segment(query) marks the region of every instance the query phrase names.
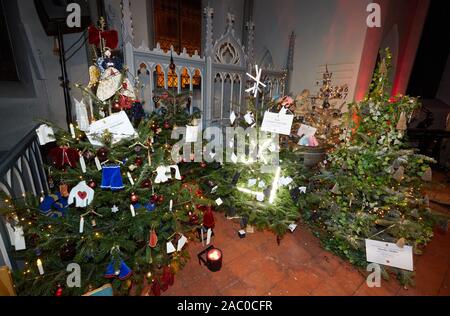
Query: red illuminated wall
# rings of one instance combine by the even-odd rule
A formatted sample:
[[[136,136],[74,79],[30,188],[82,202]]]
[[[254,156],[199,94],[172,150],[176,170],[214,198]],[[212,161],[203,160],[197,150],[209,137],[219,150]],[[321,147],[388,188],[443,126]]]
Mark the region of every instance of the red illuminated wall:
[[[399,46],[397,47],[391,47],[393,51],[394,74],[393,75],[393,94],[404,94],[406,90],[416,55],[428,9],[430,0],[377,0],[376,2],[380,4],[382,12],[382,28],[368,28],[367,31],[356,87],[355,100],[361,100],[365,95],[367,91],[371,80],[379,50],[384,49],[384,45]]]

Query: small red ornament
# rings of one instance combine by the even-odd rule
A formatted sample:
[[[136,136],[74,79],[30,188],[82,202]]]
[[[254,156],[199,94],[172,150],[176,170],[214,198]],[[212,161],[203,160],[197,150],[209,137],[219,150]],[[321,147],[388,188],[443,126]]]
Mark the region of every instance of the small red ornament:
[[[88,186],[93,189],[95,189],[97,187],[97,183],[93,180],[91,180],[88,182]]]
[[[63,293],[63,288],[60,286],[58,286],[58,290],[57,288],[55,295],[57,297],[61,297]]]
[[[151,188],[152,184],[151,180],[147,179],[145,180],[141,183],[141,187],[144,188]]]
[[[193,213],[194,212],[189,212],[188,215],[190,224],[195,225],[199,224],[198,223],[199,218],[198,218],[197,214]]]
[[[154,279],[151,286],[151,290],[154,296],[160,296],[161,294],[161,289],[160,284],[157,279]]]
[[[153,228],[150,233],[149,240],[149,247],[153,248],[156,247],[158,240],[158,238],[155,230]]]
[[[99,149],[98,148],[97,155],[98,159],[102,162],[106,161],[108,157],[108,149],[104,147],[103,147]]]
[[[199,197],[200,197],[204,194],[203,193],[199,188],[196,192],[196,196]]]
[[[206,163],[202,161],[200,164],[201,168],[206,168],[207,166],[207,164]]]
[[[130,200],[132,204],[134,204],[138,203],[139,199],[139,196],[133,192],[132,194],[131,192]]]
[[[171,127],[170,123],[168,122],[170,121],[165,121],[163,125],[164,129],[170,129]]]
[[[159,199],[158,195],[154,194],[150,197],[150,199],[151,203],[155,203],[159,201]]]
[[[161,203],[165,202],[164,201],[164,195],[160,195],[158,198],[158,202]]]
[[[143,162],[143,159],[141,157],[137,157],[135,160],[135,165],[139,167],[142,166]]]

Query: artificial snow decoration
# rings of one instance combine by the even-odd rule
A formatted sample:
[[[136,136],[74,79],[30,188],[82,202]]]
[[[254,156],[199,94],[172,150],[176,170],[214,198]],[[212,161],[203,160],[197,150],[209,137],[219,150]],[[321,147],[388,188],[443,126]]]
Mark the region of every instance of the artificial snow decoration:
[[[256,77],[255,77],[248,73],[246,75],[253,80],[254,80],[254,86],[246,90],[246,92],[251,93],[253,94],[254,98],[256,98],[258,94],[258,92],[261,92],[260,86],[262,86],[264,89],[266,86],[265,84],[261,82],[262,69],[259,68],[258,65],[255,65],[256,75]]]

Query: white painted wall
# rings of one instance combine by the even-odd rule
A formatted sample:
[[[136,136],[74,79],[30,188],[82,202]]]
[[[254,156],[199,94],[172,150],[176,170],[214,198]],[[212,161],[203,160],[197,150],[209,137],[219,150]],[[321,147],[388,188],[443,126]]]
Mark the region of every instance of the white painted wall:
[[[35,124],[37,119],[48,119],[61,126],[65,127],[65,110],[63,94],[58,78],[61,74],[58,57],[53,54],[54,38],[46,35],[35,10],[34,1],[24,0],[17,0],[18,12],[14,12],[14,17],[9,16],[19,25],[23,24],[23,28],[15,26],[10,35],[16,39],[19,46],[14,47],[16,56],[24,56],[22,62],[28,63],[27,68],[32,79],[26,89],[26,93],[22,93],[18,86],[7,90],[8,84],[0,82],[0,113],[0,151],[8,150],[18,142],[22,137],[26,135]],[[86,49],[82,48],[67,64],[69,76],[69,80],[73,83],[79,82],[88,83],[88,69]],[[80,34],[64,35],[66,49],[79,38]],[[71,91],[74,96],[79,96],[80,92],[75,89]],[[38,69],[42,69],[41,74]]]
[[[321,79],[320,75],[324,64],[328,63],[330,70],[334,72],[336,84],[349,83],[351,93],[348,99],[352,99],[362,53],[366,30],[366,20],[367,16],[366,7],[369,1],[363,0],[317,0],[313,1],[305,0],[256,0],[254,4],[255,36],[255,52],[257,60],[263,55],[266,48],[271,52],[275,68],[281,68],[286,66],[290,32],[294,30],[297,36],[294,60],[294,71],[291,86],[291,91],[298,94],[304,89],[308,89],[312,92],[317,91],[316,81]]]

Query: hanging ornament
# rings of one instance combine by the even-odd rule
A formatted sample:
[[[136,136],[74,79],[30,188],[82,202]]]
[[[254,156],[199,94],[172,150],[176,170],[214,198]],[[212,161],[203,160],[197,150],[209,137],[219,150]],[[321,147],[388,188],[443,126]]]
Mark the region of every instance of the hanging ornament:
[[[54,180],[52,176],[48,176],[48,184],[50,189],[53,189],[54,187]]]
[[[154,296],[160,296],[161,294],[161,290],[160,285],[157,279],[153,279],[152,285],[151,286],[151,290]]]
[[[143,163],[143,159],[141,157],[137,157],[135,160],[135,164],[136,166],[141,167]]]
[[[171,126],[170,122],[166,120],[163,125],[163,128],[166,129],[170,129],[171,127]]]
[[[95,189],[97,187],[97,183],[93,180],[91,180],[88,182],[88,186],[93,189]]]
[[[159,195],[158,199],[158,203],[163,203],[164,201],[164,195]]]
[[[331,191],[333,194],[339,194],[340,192],[339,184],[337,182],[333,187]]]
[[[159,199],[158,195],[154,194],[150,197],[150,199],[151,203],[155,203],[159,201]]]
[[[135,204],[139,202],[139,197],[136,193],[132,192],[134,193],[131,193],[130,199],[131,203]]]
[[[95,154],[91,151],[88,150],[88,151],[83,152],[83,157],[87,160],[91,160],[95,158]]]
[[[163,274],[161,278],[161,282],[162,284],[161,288],[164,292],[165,291],[169,288],[168,287],[173,285],[174,283],[174,275],[171,270],[170,266],[165,266],[163,270]]]
[[[57,297],[61,297],[63,294],[63,289],[60,284],[59,286],[58,284],[58,287],[55,293],[56,298]]]
[[[68,185],[64,183],[61,183],[59,186],[59,190],[62,197],[66,198],[69,197]]]
[[[206,210],[203,215],[203,226],[206,228],[214,228],[215,224],[215,221],[211,206],[208,206]]]
[[[396,127],[397,130],[403,131],[407,130],[407,122],[406,115],[403,111],[400,116],[399,120]]]
[[[145,179],[141,184],[141,188],[151,188],[152,184],[151,180],[149,179]]]
[[[201,169],[202,168],[206,168],[207,166],[207,165],[203,160],[200,164]]]
[[[149,247],[153,248],[156,247],[158,240],[158,238],[155,230],[153,228],[150,232],[149,239]]]
[[[192,225],[198,225],[199,218],[197,214],[193,212],[189,212],[188,215],[189,219],[189,223]]]
[[[103,162],[107,160],[108,158],[108,149],[104,147],[101,147],[101,148],[97,150],[97,154],[96,155],[101,162]]]
[[[65,262],[73,260],[76,254],[76,247],[74,243],[70,242],[68,242],[63,245],[60,250],[60,259]]]
[[[397,182],[401,182],[403,180],[404,176],[404,171],[405,171],[403,166],[400,166],[394,174],[393,177]]]

